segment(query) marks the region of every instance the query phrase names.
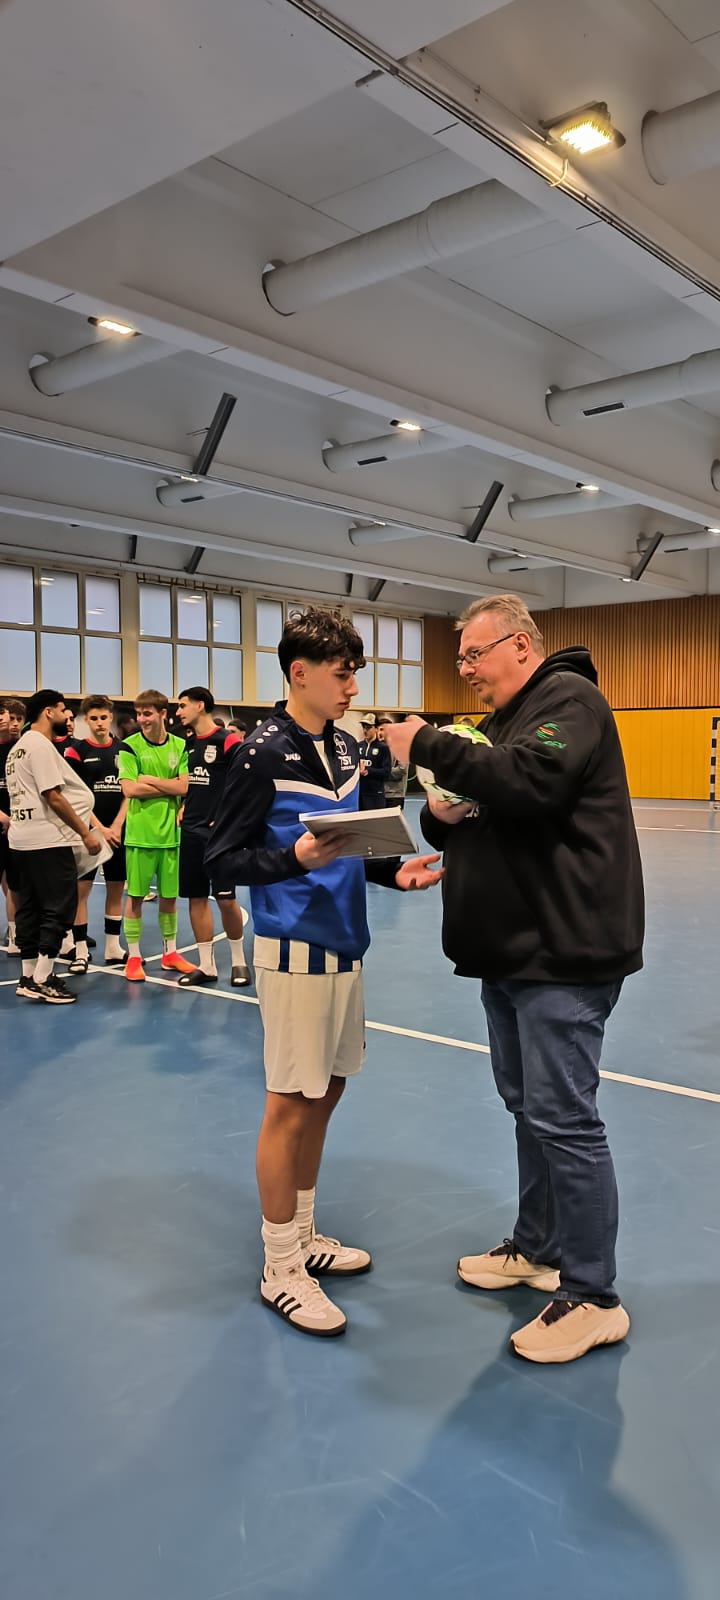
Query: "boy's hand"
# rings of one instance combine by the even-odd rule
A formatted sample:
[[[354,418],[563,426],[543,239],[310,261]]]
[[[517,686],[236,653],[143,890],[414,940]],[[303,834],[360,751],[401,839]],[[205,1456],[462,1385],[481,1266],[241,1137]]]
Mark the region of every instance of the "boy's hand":
[[[396,885],[403,890],[424,890],[437,884],[444,877],[444,868],[437,870],[430,870],[440,859],[439,853],[425,856],[410,858],[402,863],[395,876]]]
[[[344,835],[327,833],[318,838],[308,831],[296,840],[294,847],[296,857],[300,865],[307,871],[324,867],[337,858],[344,844]]]

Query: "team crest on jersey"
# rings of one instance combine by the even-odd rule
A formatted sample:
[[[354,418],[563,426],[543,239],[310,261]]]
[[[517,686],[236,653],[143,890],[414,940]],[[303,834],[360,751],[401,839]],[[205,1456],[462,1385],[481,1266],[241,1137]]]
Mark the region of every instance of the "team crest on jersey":
[[[217,754],[217,747],[210,744],[204,753],[207,764],[211,764],[216,760]]]

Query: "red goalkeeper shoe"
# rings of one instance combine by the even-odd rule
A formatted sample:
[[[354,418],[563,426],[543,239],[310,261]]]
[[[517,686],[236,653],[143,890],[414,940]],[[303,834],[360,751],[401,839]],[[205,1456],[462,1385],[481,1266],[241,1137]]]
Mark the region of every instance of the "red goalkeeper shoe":
[[[161,959],[161,969],[174,971],[183,974],[187,974],[192,973],[195,969],[192,964],[184,959],[176,950],[163,955]]]

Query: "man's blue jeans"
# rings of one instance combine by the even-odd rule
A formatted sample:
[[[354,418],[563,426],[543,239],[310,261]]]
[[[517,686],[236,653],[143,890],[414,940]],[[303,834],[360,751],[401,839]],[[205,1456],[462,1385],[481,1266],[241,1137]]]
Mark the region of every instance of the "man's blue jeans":
[[[560,1267],[560,1288],[555,1297],[608,1307],[619,1303],[615,1287],[615,1247],[618,1225],[618,1201],[615,1174],[604,1125],[598,1114],[596,1101],[604,1026],[620,994],[621,983],[572,985],[509,980],[482,983],[482,1000],[487,1016],[492,1068],[499,1094],[515,1118],[519,1176],[519,1213],[513,1236],[517,1250],[531,1262]]]

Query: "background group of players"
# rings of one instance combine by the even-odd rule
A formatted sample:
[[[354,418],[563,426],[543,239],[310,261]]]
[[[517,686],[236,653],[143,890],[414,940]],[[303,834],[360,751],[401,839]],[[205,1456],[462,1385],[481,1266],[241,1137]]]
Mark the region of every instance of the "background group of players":
[[[88,733],[75,737],[73,716],[60,701],[40,714],[50,719],[53,753],[69,764],[65,772],[58,768],[59,785],[72,805],[78,793],[71,774],[89,791],[92,830],[112,848],[103,865],[105,884],[105,963],[124,962],[127,981],[144,982],[145,974],[140,947],[143,901],[157,893],[163,968],[178,973],[180,984],[189,987],[217,982],[210,894],[215,893],[229,944],[232,986],[245,986],[251,981],[242,943],[245,914],[236,901],[234,885],[211,884],[203,862],[214,813],[223,790],[229,762],[242,737],[238,728],[219,726],[212,717],[214,702],[209,690],[197,685],[181,693],[176,714],[186,737],[167,731],[168,699],[153,689],[137,695],[134,719],[119,719],[122,737],[112,732],[113,701],[105,695],[90,695],[80,708]],[[8,916],[7,955],[23,956],[16,930],[18,880],[31,858],[21,846],[34,844],[23,837],[22,805],[11,806],[14,762],[27,709],[21,701],[0,702],[0,866]],[[93,866],[78,879],[76,906],[61,949],[73,974],[83,975],[89,968],[88,899],[98,868]],[[190,921],[198,947],[198,966],[191,964],[176,950],[177,896],[189,900]],[[69,1004],[78,996],[51,973],[42,997]],[[23,974],[17,990],[22,997],[38,998],[34,971]],[[124,918],[122,903],[125,884],[127,888]],[[119,941],[124,930],[127,953]]]

